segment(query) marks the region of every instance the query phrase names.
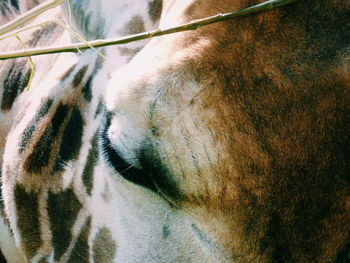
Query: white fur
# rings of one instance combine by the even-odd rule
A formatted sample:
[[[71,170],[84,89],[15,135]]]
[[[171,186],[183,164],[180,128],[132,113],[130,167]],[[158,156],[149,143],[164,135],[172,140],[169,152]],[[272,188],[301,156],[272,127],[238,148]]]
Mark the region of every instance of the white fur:
[[[16,248],[13,237],[10,232],[8,228],[4,223],[3,219],[0,215],[0,248],[4,255],[8,263],[20,263],[25,262],[18,250]]]

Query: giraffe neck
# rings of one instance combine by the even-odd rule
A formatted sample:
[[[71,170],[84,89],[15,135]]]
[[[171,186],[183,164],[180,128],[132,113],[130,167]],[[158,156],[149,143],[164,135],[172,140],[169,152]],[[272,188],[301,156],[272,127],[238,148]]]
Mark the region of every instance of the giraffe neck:
[[[23,107],[28,104],[28,101],[33,94],[38,92],[36,88],[41,81],[47,76],[52,66],[60,55],[44,56],[33,57],[32,60],[35,66],[34,77],[32,81],[31,89],[28,92],[27,88],[32,70],[28,59],[24,58],[5,60],[0,62],[0,121],[2,125],[0,127],[0,166],[2,163],[2,157],[7,135],[16,117]],[[48,46],[53,44],[60,45],[69,43],[69,33],[64,31],[56,24],[51,23],[36,27],[31,30],[24,32],[19,35],[22,41],[30,48],[38,46]],[[33,20],[29,25],[35,25],[53,18],[63,20],[63,16],[59,8],[55,8],[50,10]],[[0,41],[0,50],[3,52],[13,50],[19,50],[23,48],[21,43],[15,37],[9,37]],[[28,3],[25,1],[21,2],[21,4]],[[20,13],[23,13],[21,6]],[[1,21],[2,16],[0,16]]]
[[[27,58],[23,59],[8,60],[0,62],[0,159],[0,179],[1,179],[3,156],[4,149],[7,135],[14,122],[16,116],[22,107],[27,104],[27,101],[34,89],[32,89],[28,92],[23,92],[27,86],[31,69]],[[6,260],[3,262],[14,263],[24,262],[23,256],[16,246],[12,231],[9,226],[9,222],[8,218],[5,214],[2,191],[0,190],[0,250]],[[56,25],[45,25],[40,28],[36,28],[30,31],[22,33],[20,36],[22,41],[29,47],[37,45],[49,45],[54,42],[57,44],[63,44],[67,39],[64,35],[62,30]],[[36,1],[22,1],[10,0],[0,2],[0,25],[7,22],[31,8],[36,4]],[[40,57],[32,58],[35,65],[42,65],[36,68],[33,83],[40,81],[50,69],[50,65],[57,59],[56,55],[43,58]],[[18,49],[22,48],[21,44],[13,38],[8,38],[0,41],[0,50],[2,51]],[[54,17],[60,19],[61,17],[57,9],[49,10],[45,15],[51,18]],[[42,15],[31,22],[35,24],[39,23],[44,15]],[[0,182],[0,188],[2,187]]]
[[[110,262],[116,255],[119,224],[112,219],[117,212],[113,194],[109,181],[107,168],[102,165],[99,157],[97,141],[98,137],[98,128],[102,121],[103,106],[102,97],[110,69],[115,69],[126,63],[141,44],[117,48],[112,48],[105,51],[111,59],[101,59],[95,51],[89,50],[79,55],[71,54],[60,55],[53,63],[48,74],[35,82],[29,95],[8,138],[3,168],[4,196],[6,213],[14,233],[16,242],[27,259],[34,262],[38,261],[87,262],[93,258],[98,262],[107,257]],[[75,27],[80,29],[85,38],[105,37],[108,33],[127,34],[147,30],[154,26],[155,18],[149,16],[149,2],[135,0],[135,4],[124,4],[125,9],[116,11],[121,5],[114,6],[106,1],[76,1],[72,6],[72,21]],[[100,26],[97,30],[93,24],[88,24],[88,17],[101,20]],[[103,208],[103,211],[96,211],[96,207]],[[108,6],[114,13],[108,10],[104,12]],[[125,14],[117,17],[118,12]]]

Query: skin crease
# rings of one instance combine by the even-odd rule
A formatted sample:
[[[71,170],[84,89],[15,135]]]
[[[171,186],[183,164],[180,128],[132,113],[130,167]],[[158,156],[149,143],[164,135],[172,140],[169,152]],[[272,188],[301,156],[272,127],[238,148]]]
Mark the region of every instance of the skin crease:
[[[138,154],[138,161],[150,177],[163,197],[197,224],[211,247],[219,246],[229,259],[235,262],[344,262],[348,261],[350,233],[349,193],[350,97],[349,51],[350,6],[348,1],[300,1],[292,5],[249,17],[208,26],[193,32],[183,33],[152,40],[123,71],[114,74],[107,90],[107,110],[114,113],[109,134],[110,140],[125,158]],[[194,1],[183,3],[176,1],[165,1],[160,27],[184,22],[256,4],[258,1],[225,1],[218,3],[214,1]],[[131,78],[125,72],[137,72]],[[122,144],[131,146],[127,149],[117,146]],[[125,137],[120,137],[124,130],[129,131]],[[148,67],[144,67],[143,61],[149,61]]]

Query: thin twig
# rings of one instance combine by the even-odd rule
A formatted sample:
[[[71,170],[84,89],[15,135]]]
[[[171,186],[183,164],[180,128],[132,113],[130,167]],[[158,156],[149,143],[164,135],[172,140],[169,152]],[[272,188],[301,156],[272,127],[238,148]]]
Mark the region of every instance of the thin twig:
[[[66,30],[72,35],[79,41],[88,45],[89,45],[89,42],[84,38],[77,33],[68,25],[66,25],[61,21],[57,19],[52,19],[54,20],[50,20],[37,24],[22,28],[16,31],[13,31],[3,36],[0,36],[0,41],[7,38],[12,37],[17,37],[19,33],[20,33],[36,28],[41,27],[50,23],[53,23],[57,25],[63,29]],[[90,46],[90,48],[96,51],[99,55],[101,57],[105,60],[105,56],[101,52],[97,50],[92,46]]]
[[[50,20],[46,21],[36,24],[27,27],[23,27],[18,30],[14,31],[11,31],[10,33],[0,36],[0,41],[10,37],[13,37],[23,32],[28,31],[35,28],[41,27],[50,23],[53,23],[53,20]]]
[[[53,22],[57,24],[61,27],[66,30],[71,34],[77,39],[83,43],[89,46],[89,48],[90,48],[96,51],[96,52],[101,58],[105,59],[105,56],[99,51],[94,47],[89,44],[89,41],[88,41],[77,33],[68,25],[66,25],[62,22],[60,20],[54,19]],[[78,52],[80,52],[79,49]]]
[[[67,0],[48,0],[37,6],[25,13],[17,17],[11,21],[4,25],[0,27],[0,36],[7,33],[16,28],[22,25],[44,12],[48,10],[57,6],[66,1]]]
[[[28,56],[32,56],[56,53],[71,52],[75,53],[79,50],[83,50],[92,47],[101,47],[113,45],[119,45],[141,40],[169,34],[197,29],[204,26],[238,17],[247,16],[256,13],[269,10],[274,8],[292,3],[299,0],[270,0],[248,8],[233,12],[224,14],[220,14],[202,19],[195,20],[185,24],[161,30],[159,29],[148,32],[141,33],[125,37],[119,38],[103,39],[91,41],[87,43],[78,43],[57,47],[51,47],[37,48],[21,51],[7,52],[0,55],[0,60],[23,57]]]

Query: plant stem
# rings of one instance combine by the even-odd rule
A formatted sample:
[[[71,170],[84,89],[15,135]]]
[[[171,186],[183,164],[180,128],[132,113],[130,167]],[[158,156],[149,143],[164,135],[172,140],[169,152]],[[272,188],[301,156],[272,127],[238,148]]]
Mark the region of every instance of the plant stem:
[[[195,20],[183,25],[168,28],[163,30],[159,29],[148,32],[141,33],[125,37],[119,38],[104,39],[89,41],[86,43],[78,43],[57,47],[51,47],[37,48],[20,51],[9,52],[0,54],[0,60],[29,56],[33,56],[47,54],[69,52],[78,52],[81,50],[88,49],[92,47],[96,48],[113,45],[119,45],[141,40],[169,34],[197,29],[204,26],[238,17],[247,16],[256,13],[269,10],[274,8],[292,3],[299,0],[270,0],[260,4],[250,7],[233,12],[224,14],[220,14],[202,19]]]
[[[60,4],[66,1],[67,0],[48,0],[37,6],[25,13],[17,17],[11,21],[0,27],[0,36],[7,33],[20,26],[44,12],[59,5]]]

